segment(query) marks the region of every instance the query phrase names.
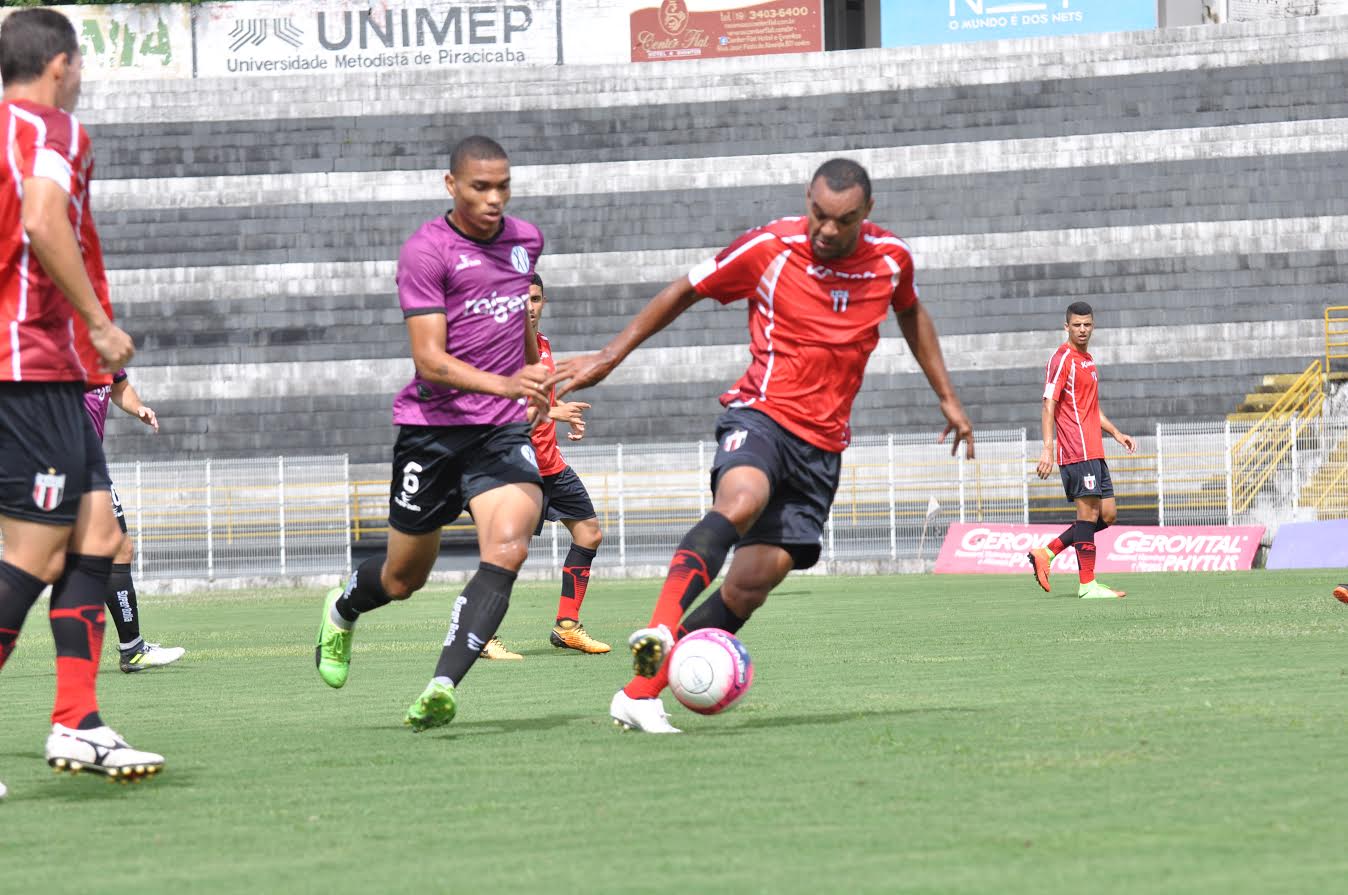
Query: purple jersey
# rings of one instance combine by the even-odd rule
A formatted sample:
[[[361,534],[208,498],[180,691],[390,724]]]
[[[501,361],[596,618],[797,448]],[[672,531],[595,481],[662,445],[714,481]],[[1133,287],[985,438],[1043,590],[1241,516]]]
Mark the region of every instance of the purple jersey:
[[[535,226],[517,218],[505,217],[498,235],[485,242],[463,235],[451,226],[447,216],[426,222],[403,246],[398,261],[397,282],[403,317],[434,313],[446,315],[446,353],[481,370],[505,376],[513,375],[525,365],[524,337],[528,291],[535,265],[543,247],[543,236]],[[525,420],[525,405],[517,400],[451,388],[415,377],[398,393],[393,406],[394,424],[430,426],[499,425]]]
[[[97,435],[100,441],[104,439],[105,428],[110,402],[111,384],[87,390],[84,395],[85,408]],[[124,369],[116,373],[113,378],[113,384],[126,380],[128,376]]]

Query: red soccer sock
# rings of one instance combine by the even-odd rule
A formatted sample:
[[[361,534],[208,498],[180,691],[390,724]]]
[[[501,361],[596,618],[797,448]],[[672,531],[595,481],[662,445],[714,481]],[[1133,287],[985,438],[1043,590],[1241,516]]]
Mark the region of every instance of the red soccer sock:
[[[1058,556],[1066,547],[1060,536],[1048,544],[1046,548],[1052,556]]]
[[[566,558],[563,569],[562,586],[556,617],[558,622],[564,619],[579,620],[579,613],[587,590],[592,563],[597,551],[573,544]]]
[[[635,675],[623,689],[624,694],[634,699],[657,698],[668,685],[668,662],[666,661],[654,678],[647,678]]]
[[[1092,542],[1078,542],[1075,546],[1078,558],[1080,583],[1085,586],[1095,580],[1096,545]]]
[[[666,579],[662,587],[649,623],[650,628],[664,624],[672,633],[676,630],[688,605],[709,585],[712,577],[703,558],[691,550],[681,549],[675,553]]]
[[[102,645],[105,619],[102,604],[51,610],[50,622],[57,645],[56,671],[57,688],[51,722],[73,728],[99,725],[96,680]]]

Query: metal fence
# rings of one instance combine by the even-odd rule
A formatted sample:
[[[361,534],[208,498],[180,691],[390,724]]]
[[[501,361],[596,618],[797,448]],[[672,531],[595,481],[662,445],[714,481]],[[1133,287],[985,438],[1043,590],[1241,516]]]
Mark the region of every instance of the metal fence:
[[[387,528],[388,479],[351,480],[346,457],[325,457],[112,464],[111,469],[137,543],[136,572],[140,578],[229,578],[339,574],[350,565],[351,544],[381,543]],[[844,455],[840,485],[821,548],[825,560],[892,562],[898,569],[930,566],[951,522],[1067,522],[1071,514],[1056,473],[1043,481],[1035,473],[1040,444],[1019,429],[977,432],[977,459],[954,458],[929,435],[900,434],[860,437]],[[1122,515],[1129,521],[1168,524],[1262,524],[1270,528],[1287,519],[1348,518],[1348,417],[1289,422],[1279,461],[1255,500],[1245,510],[1235,506],[1232,449],[1245,431],[1239,425],[1218,421],[1167,424],[1138,439],[1138,452],[1128,456],[1112,440],[1105,446]],[[710,507],[709,472],[716,444],[704,441],[653,445],[568,445],[564,454],[589,490],[606,537],[600,563],[625,567],[663,566],[683,535]],[[550,523],[533,542],[527,569],[556,568],[570,544],[565,528]],[[465,517],[452,527],[471,546],[471,524]]]

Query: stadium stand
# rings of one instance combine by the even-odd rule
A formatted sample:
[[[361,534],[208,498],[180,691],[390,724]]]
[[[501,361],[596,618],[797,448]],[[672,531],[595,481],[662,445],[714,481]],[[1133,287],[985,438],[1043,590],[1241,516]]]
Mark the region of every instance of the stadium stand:
[[[516,164],[514,213],[539,223],[549,240],[542,270],[553,298],[547,329],[562,354],[599,347],[663,284],[750,226],[799,211],[809,171],[830,154],[850,154],[871,167],[879,221],[912,241],[919,262],[919,285],[945,339],[947,359],[978,427],[1037,427],[1041,367],[1059,340],[1062,308],[1080,298],[1096,305],[1108,414],[1126,430],[1146,434],[1159,422],[1222,417],[1268,374],[1298,372],[1323,351],[1323,308],[1344,304],[1348,281],[1348,19],[1320,17],[1080,37],[660,65],[523,69],[480,84],[467,72],[90,85],[82,114],[99,148],[95,203],[121,316],[141,344],[133,381],[166,421],[160,437],[116,439],[117,459],[348,452],[355,463],[388,462],[390,397],[411,373],[391,278],[399,244],[422,221],[446,208],[441,178],[449,145],[475,131],[500,138]],[[594,436],[629,443],[707,438],[717,395],[744,367],[744,308],[731,306],[690,312],[590,395]],[[940,429],[939,415],[891,322],[854,413],[859,433]],[[135,424],[114,417],[113,438]]]

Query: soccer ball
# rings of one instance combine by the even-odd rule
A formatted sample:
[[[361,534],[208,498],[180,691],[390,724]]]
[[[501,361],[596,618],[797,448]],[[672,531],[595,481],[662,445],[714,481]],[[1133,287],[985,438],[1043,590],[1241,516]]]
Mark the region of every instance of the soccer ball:
[[[741,642],[726,630],[714,629],[698,629],[679,640],[671,654],[668,666],[670,688],[677,700],[690,710],[702,714],[716,714],[729,709],[748,691],[753,679],[753,666],[749,654]]]

